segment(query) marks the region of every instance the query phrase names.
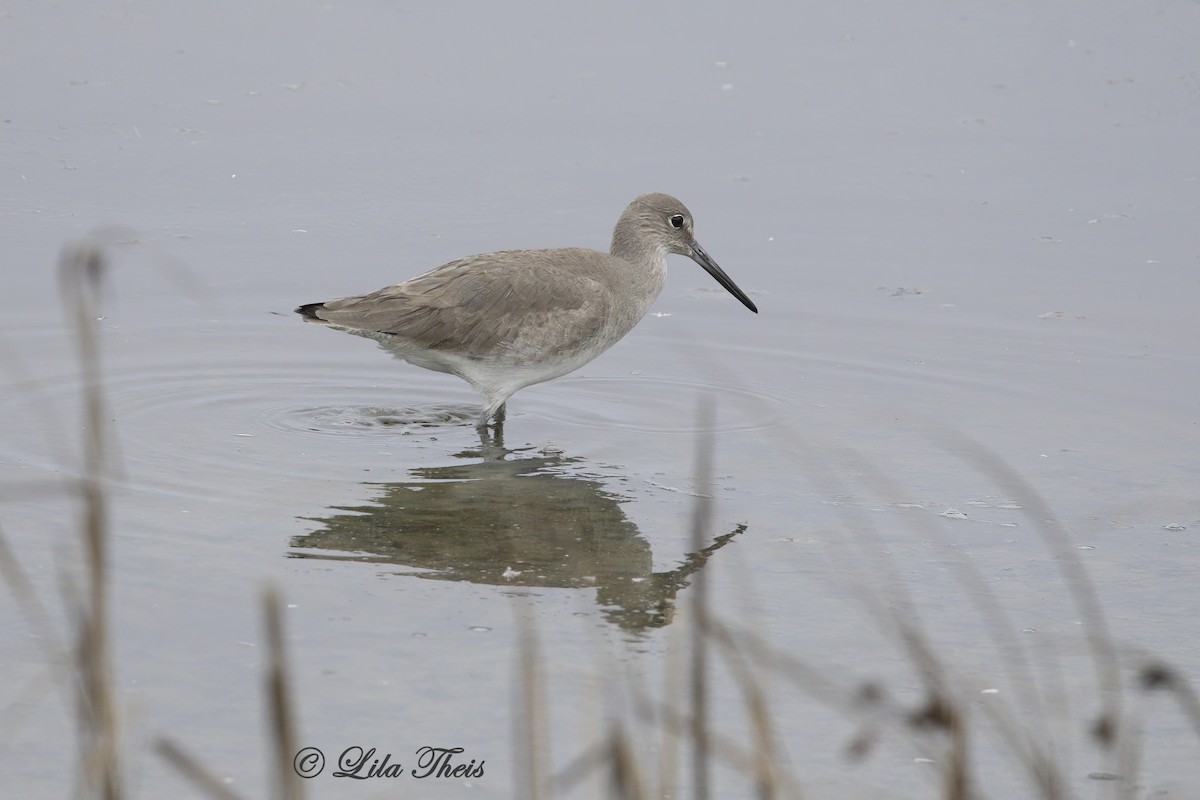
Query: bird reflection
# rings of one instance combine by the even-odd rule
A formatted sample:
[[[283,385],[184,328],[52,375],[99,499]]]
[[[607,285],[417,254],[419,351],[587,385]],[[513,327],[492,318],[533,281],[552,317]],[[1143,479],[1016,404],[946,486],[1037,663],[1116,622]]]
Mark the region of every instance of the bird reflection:
[[[745,529],[744,525],[714,539],[704,549],[684,555],[671,570],[653,571],[651,547],[621,508],[627,499],[606,489],[599,475],[585,473],[582,460],[544,451],[535,455],[505,450],[500,435],[484,435],[481,450],[457,454],[469,463],[411,470],[412,481],[368,485],[380,490],[380,496],[359,506],[333,508],[330,516],[305,518],[322,524],[321,529],[292,539],[292,557],[349,560],[403,565],[415,571],[399,573],[429,579],[516,587],[593,588],[604,618],[628,632],[637,633],[670,624],[677,595],[713,554]]]

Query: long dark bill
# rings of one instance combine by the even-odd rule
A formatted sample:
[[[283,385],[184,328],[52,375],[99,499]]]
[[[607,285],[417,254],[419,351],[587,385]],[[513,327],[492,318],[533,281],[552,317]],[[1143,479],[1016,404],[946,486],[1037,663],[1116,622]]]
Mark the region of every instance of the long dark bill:
[[[728,291],[754,313],[758,313],[757,307],[749,298],[729,277],[705,251],[698,243],[693,241],[691,245],[692,258],[711,275]]]

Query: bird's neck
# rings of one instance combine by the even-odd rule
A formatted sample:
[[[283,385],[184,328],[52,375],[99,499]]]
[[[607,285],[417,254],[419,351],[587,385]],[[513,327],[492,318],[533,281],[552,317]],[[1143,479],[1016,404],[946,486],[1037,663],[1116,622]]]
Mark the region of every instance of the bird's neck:
[[[667,250],[658,248],[648,249],[643,247],[635,250],[623,250],[615,246],[610,252],[615,257],[629,266],[628,273],[623,279],[635,285],[653,285],[660,288],[665,280],[667,269]]]
[[[665,273],[666,265],[666,257],[668,252],[665,248],[653,247],[648,248],[644,245],[637,245],[615,235],[610,250],[610,254],[639,268],[644,272],[652,272]]]
[[[652,302],[661,290],[665,281],[667,269],[666,259],[668,252],[665,247],[647,244],[651,237],[639,236],[636,227],[627,220],[622,219],[615,228],[610,249],[610,254],[629,266],[627,274],[622,277],[622,281],[639,290],[638,294]]]

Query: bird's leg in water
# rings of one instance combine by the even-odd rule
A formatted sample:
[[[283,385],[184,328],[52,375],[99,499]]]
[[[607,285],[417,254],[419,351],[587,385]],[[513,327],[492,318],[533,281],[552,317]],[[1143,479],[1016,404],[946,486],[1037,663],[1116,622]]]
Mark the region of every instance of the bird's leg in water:
[[[487,426],[477,428],[481,444],[480,454],[484,461],[503,461],[508,453],[504,446],[502,425],[496,423],[490,431]]]

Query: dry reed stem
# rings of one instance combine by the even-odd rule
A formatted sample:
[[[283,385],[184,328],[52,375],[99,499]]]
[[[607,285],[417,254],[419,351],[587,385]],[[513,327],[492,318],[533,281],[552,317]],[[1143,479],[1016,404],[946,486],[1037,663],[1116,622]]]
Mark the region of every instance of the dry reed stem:
[[[229,788],[217,777],[183,749],[180,745],[165,737],[160,737],[156,744],[156,750],[163,759],[202,791],[216,800],[242,800],[242,797]]]
[[[685,690],[685,682],[676,679],[684,670],[685,647],[678,640],[679,636],[676,632],[685,630],[682,626],[675,626],[671,631],[664,669],[662,694],[665,707],[673,707],[682,703],[682,697]],[[679,737],[655,720],[662,734],[660,748],[657,781],[657,797],[664,798],[671,796],[678,781],[681,744]]]
[[[60,279],[65,303],[75,330],[83,387],[85,437],[82,474],[79,479],[79,492],[83,506],[80,526],[85,565],[83,602],[75,603],[76,625],[75,660],[79,673],[77,706],[80,725],[81,775],[86,791],[106,800],[118,800],[123,796],[119,760],[119,739],[113,680],[109,599],[109,518],[106,486],[107,424],[100,363],[98,326],[99,298],[107,266],[102,247],[92,241],[65,248],[60,260]]]
[[[1174,697],[1182,714],[1191,725],[1198,738],[1200,738],[1200,698],[1194,686],[1183,677],[1176,669],[1161,661],[1153,660],[1144,664],[1140,669],[1138,679],[1143,691],[1167,691]]]
[[[639,773],[635,752],[623,728],[615,723],[611,728],[608,740],[608,759],[611,792],[611,796],[617,800],[641,800],[646,797]]]
[[[666,731],[680,737],[690,736],[694,729],[695,721],[693,715],[658,702],[647,696],[639,695],[635,712],[641,720],[657,722]],[[758,755],[752,747],[746,747],[735,740],[718,732],[709,730],[708,735],[712,756],[736,771],[754,776]],[[795,778],[787,773],[777,772],[778,785],[787,798],[801,798],[803,794]],[[673,792],[658,795],[664,797],[677,797]]]
[[[530,610],[526,608],[518,609],[517,618],[519,629],[518,649],[521,705],[515,712],[514,739],[516,743],[524,742],[524,783],[521,796],[533,800],[541,800],[545,795],[548,765],[552,763],[545,747],[544,733],[546,729],[544,691],[540,648]],[[521,761],[518,743],[513,762]]]
[[[38,632],[36,639],[48,664],[53,664],[65,650],[57,635],[48,613],[33,587],[32,583],[12,550],[4,533],[0,529],[0,576],[8,587],[19,606],[30,628]]]
[[[1085,569],[1071,549],[1065,529],[1041,494],[1007,463],[965,434],[957,433],[946,437],[949,442],[966,453],[979,470],[1027,508],[1035,530],[1051,554],[1081,618],[1100,690],[1102,711],[1092,726],[1093,738],[1105,748],[1110,749],[1118,745],[1122,718],[1122,697],[1119,656],[1096,590]]]
[[[710,733],[708,727],[708,662],[705,630],[708,613],[708,582],[704,570],[700,570],[693,581],[692,596],[690,683],[692,762],[693,791],[695,800],[710,800]],[[692,520],[692,552],[699,552],[709,538],[712,512],[713,430],[714,414],[712,399],[706,397],[701,400],[697,415],[697,433],[695,463],[695,496]]]
[[[965,717],[966,701],[956,690],[928,638],[922,631],[915,606],[894,562],[875,533],[870,520],[858,509],[841,507],[862,559],[876,574],[872,583],[888,587],[889,596],[879,594],[869,585],[859,598],[875,617],[888,621],[883,630],[895,636],[910,663],[920,671],[928,693],[927,709],[946,716],[939,728],[949,734],[947,760],[943,765],[943,791],[949,796],[970,796],[974,789],[969,785],[968,731]],[[1031,693],[1017,692],[1027,717],[1039,714],[1046,706],[1045,697],[1022,643],[1016,638],[1012,621],[978,569],[962,551],[951,546],[936,530],[930,531],[910,523],[920,533],[938,538],[953,557],[950,561],[952,573],[987,628],[1012,687],[1029,686]],[[1046,799],[1062,797],[1064,783],[1058,765],[1042,753],[1052,747],[1052,741],[1038,733],[1041,726],[1035,719],[1024,725],[1005,717],[1007,724],[1000,728],[1002,736]],[[852,462],[868,479],[894,496],[904,496],[900,488],[877,468],[851,453]],[[835,478],[827,474],[812,476],[827,492],[846,493],[846,488]],[[1014,499],[1024,499],[1024,495],[1013,489]],[[995,707],[985,706],[989,713],[996,714]]]
[[[725,646],[721,650],[730,666],[742,694],[754,739],[752,751],[754,755],[754,774],[757,796],[762,800],[774,800],[781,790],[777,761],[780,757],[779,748],[773,729],[766,693],[751,661],[743,651]],[[728,640],[722,640],[720,644],[725,645]]]
[[[297,751],[294,716],[291,706],[290,680],[284,640],[282,603],[278,591],[273,587],[268,587],[264,593],[263,602],[264,623],[268,648],[267,684],[268,714],[271,725],[270,731],[274,753],[276,796],[284,800],[302,800],[305,794],[303,782],[295,772],[293,759]]]

